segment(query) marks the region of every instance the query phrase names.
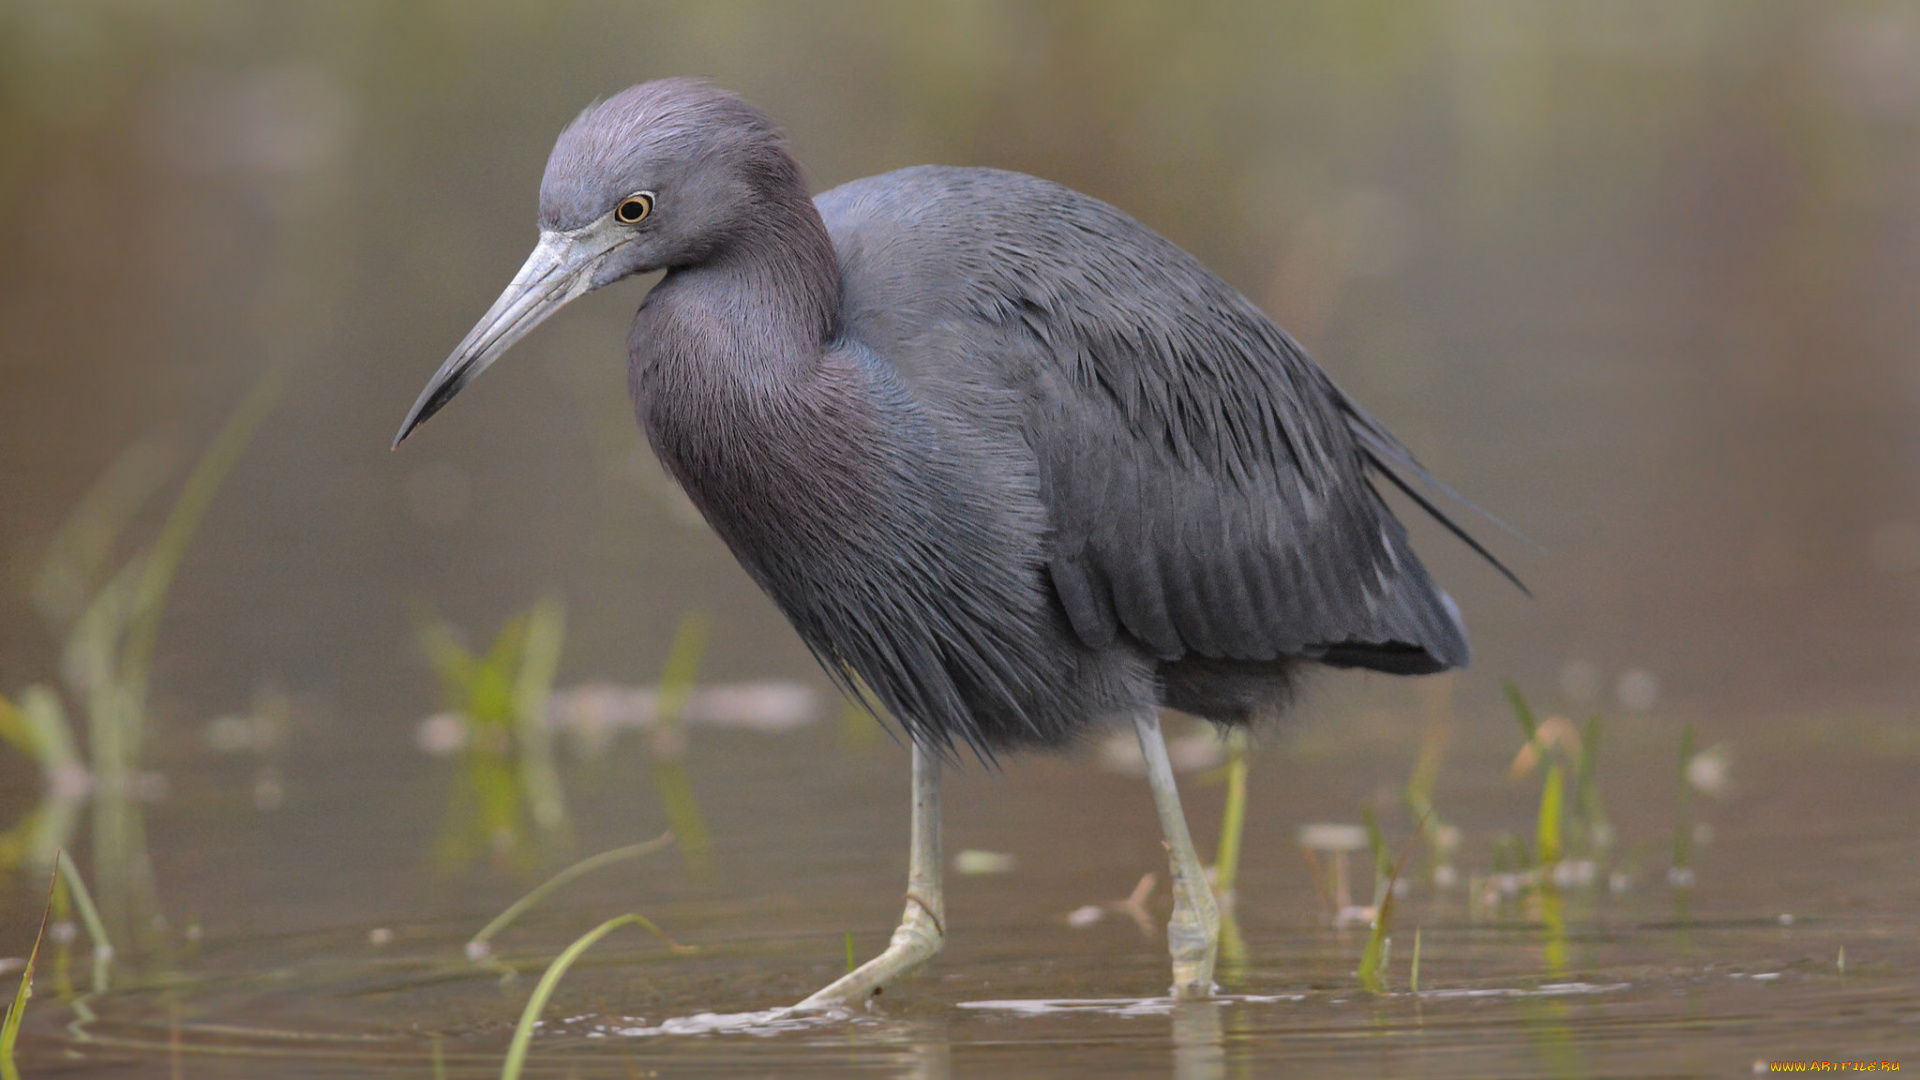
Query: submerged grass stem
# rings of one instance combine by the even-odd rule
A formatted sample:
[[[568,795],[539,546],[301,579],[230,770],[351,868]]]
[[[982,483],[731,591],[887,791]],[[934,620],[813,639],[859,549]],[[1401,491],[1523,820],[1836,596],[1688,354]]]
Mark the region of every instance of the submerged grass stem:
[[[539,1018],[562,977],[586,950],[613,930],[628,925],[638,925],[663,938],[664,934],[657,926],[643,916],[631,913],[607,920],[574,941],[549,965],[536,985],[519,1019],[502,1068],[501,1080],[516,1080],[521,1074]]]
[[[671,843],[674,835],[669,832],[648,841],[603,852],[581,860],[560,871],[508,907],[471,938],[466,947],[468,957],[477,961],[490,956],[490,940],[550,895],[577,878],[605,866],[651,853]]]
[[[687,738],[684,710],[693,690],[710,631],[710,623],[704,612],[696,610],[685,613],[675,633],[661,680],[653,747],[655,780],[671,830],[678,840],[687,868],[697,879],[712,877],[710,834],[693,789],[691,777],[685,762]]]
[[[105,994],[109,988],[109,971],[115,952],[103,920],[78,868],[66,852],[62,849],[55,858],[58,871],[65,874],[63,883],[67,886],[93,945],[92,974],[92,994]]]

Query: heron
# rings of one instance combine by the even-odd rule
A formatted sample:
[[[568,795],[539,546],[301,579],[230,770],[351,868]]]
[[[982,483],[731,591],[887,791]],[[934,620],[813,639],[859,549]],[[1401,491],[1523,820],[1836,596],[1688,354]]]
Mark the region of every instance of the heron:
[[[946,939],[940,840],[941,770],[969,753],[988,763],[1020,748],[1057,747],[1129,723],[1139,743],[1170,861],[1174,903],[1167,935],[1174,997],[1209,996],[1221,918],[1185,819],[1159,724],[1163,706],[1231,728],[1278,718],[1304,670],[1316,665],[1416,675],[1465,666],[1470,650],[1459,607],[1432,579],[1373,480],[1390,482],[1503,572],[1506,568],[1415,485],[1439,484],[1387,428],[1347,396],[1273,320],[1194,257],[1114,206],[1045,179],[991,168],[919,166],[853,181],[814,197],[778,125],[742,97],[697,79],[644,82],[588,106],[558,137],[540,182],[537,244],[518,274],[429,380],[400,427],[395,447],[519,340],[572,299],[640,273],[665,272],[643,298],[627,337],[629,386],[637,420],[659,460],[842,691],[867,696],[902,727],[912,753],[911,839],[905,912],[885,951],[795,1006],[807,1010],[857,1006],[936,956]]]

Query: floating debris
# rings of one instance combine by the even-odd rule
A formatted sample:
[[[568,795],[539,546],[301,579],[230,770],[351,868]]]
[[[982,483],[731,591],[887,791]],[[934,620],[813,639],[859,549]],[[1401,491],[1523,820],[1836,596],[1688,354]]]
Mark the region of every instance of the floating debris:
[[[1068,914],[1066,918],[1068,925],[1075,929],[1085,929],[1090,928],[1102,921],[1106,912],[1102,906],[1094,904],[1088,904],[1076,909]]]
[[[818,691],[802,683],[786,681],[760,681],[695,688],[686,697],[680,720],[690,725],[779,733],[816,723],[824,710]],[[574,735],[593,747],[603,746],[619,730],[653,730],[661,717],[659,688],[593,683],[551,694],[544,715],[546,727]],[[464,750],[471,735],[466,718],[457,712],[440,712],[418,722],[414,741],[423,752],[433,756],[447,756]]]
[[[1362,825],[1335,823],[1314,823],[1300,826],[1296,838],[1313,873],[1316,888],[1336,927],[1371,923],[1375,913],[1372,906],[1359,906],[1352,903],[1348,858],[1351,853],[1367,850],[1370,845],[1368,830]],[[1324,881],[1318,853],[1331,854],[1332,881]]]
[[[1577,859],[1564,859],[1552,865],[1552,879],[1556,887],[1564,888],[1588,887],[1598,879],[1598,865],[1591,860]]]
[[[1549,750],[1558,749],[1569,755],[1575,755],[1581,750],[1582,738],[1579,730],[1568,718],[1552,714],[1539,722],[1532,736],[1517,754],[1509,769],[1510,779],[1517,780],[1531,774]]]
[[[1352,852],[1364,850],[1369,846],[1365,826],[1353,824],[1314,823],[1300,826],[1297,835],[1299,845],[1317,851],[1340,852]]]
[[[1081,1013],[1101,1014],[1120,1017],[1154,1016],[1171,1015],[1178,1003],[1171,997],[1150,998],[1076,999],[1013,999],[960,1002],[958,1008],[1003,1011],[1034,1017]],[[1245,995],[1222,994],[1208,998],[1209,1002],[1224,1004],[1271,1004],[1307,1001],[1307,994]]]
[[[814,688],[798,682],[775,680],[697,687],[688,692],[680,717],[687,724],[778,733],[816,723],[822,714],[821,696]],[[545,717],[550,727],[573,731],[644,729],[652,727],[660,717],[660,688],[594,683],[554,693],[549,699]]]
[[[1602,984],[1571,982],[1545,984],[1531,989],[1521,988],[1453,988],[1422,991],[1419,996],[1429,999],[1521,998],[1574,996],[1620,992],[1630,989],[1632,984],[1623,982]]]
[[[1129,896],[1123,899],[1102,904],[1085,905],[1069,913],[1066,917],[1069,926],[1078,929],[1087,929],[1099,923],[1108,911],[1127,915],[1145,937],[1153,937],[1157,932],[1147,905],[1157,885],[1157,876],[1150,872],[1143,875]]]
[[[1017,859],[1012,854],[973,849],[959,851],[953,858],[954,873],[964,876],[993,875],[1009,873],[1015,869]]]
[[[1725,744],[1718,744],[1692,756],[1686,764],[1686,779],[1695,789],[1710,796],[1721,797],[1728,791],[1731,782],[1729,758]]]
[[[462,714],[455,712],[441,712],[425,718],[416,726],[415,741],[420,750],[432,756],[448,756],[462,751],[468,743],[469,733],[467,722]]]

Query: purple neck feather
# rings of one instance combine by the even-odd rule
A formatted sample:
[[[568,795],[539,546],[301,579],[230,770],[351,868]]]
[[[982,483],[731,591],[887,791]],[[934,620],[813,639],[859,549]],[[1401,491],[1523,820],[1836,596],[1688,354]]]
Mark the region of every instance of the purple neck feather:
[[[672,270],[651,292],[636,317],[629,343],[629,381],[638,418],[658,456],[745,563],[755,545],[748,538],[780,536],[798,542],[826,504],[854,510],[869,487],[874,416],[858,369],[833,346],[840,282],[830,236],[812,202],[797,184],[761,205],[749,238],[733,239],[696,265]]]

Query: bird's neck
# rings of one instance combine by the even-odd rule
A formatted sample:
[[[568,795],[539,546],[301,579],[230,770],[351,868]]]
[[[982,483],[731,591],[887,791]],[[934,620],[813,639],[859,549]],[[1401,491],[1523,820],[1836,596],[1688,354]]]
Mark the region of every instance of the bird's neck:
[[[637,396],[643,384],[692,379],[711,392],[779,393],[806,379],[835,330],[840,284],[831,238],[811,200],[799,191],[761,207],[749,237],[732,240],[695,265],[672,269],[650,294],[635,321],[630,357]]]
[[[855,498],[863,486],[874,418],[867,372],[834,342],[840,283],[830,238],[809,200],[785,214],[761,222],[760,240],[728,249],[698,266],[673,270],[649,295],[634,323],[628,372],[637,415],[656,453],[729,542],[749,533],[778,531],[806,517],[806,506]]]

